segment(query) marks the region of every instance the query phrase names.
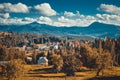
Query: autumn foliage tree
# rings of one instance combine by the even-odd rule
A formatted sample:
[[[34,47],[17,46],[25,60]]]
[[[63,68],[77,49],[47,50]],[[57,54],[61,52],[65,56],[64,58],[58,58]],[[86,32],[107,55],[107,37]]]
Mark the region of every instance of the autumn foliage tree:
[[[5,73],[4,73],[8,79],[9,80],[17,80],[15,79],[23,75],[24,71],[24,67],[23,66],[25,63],[20,59],[12,59],[14,60],[10,60],[10,62],[5,65]]]
[[[61,56],[58,54],[53,54],[51,57],[51,61],[54,69],[55,71],[53,72],[59,72],[62,68],[63,64],[63,60]]]
[[[99,54],[96,60],[97,70],[96,76],[99,76],[100,74],[101,71],[103,76],[104,72],[104,68],[105,69],[111,68],[112,64],[112,58],[111,53],[107,51],[103,51],[102,54]]]
[[[102,41],[100,39],[99,44],[99,51],[96,61],[97,67],[97,71],[96,76],[100,76],[99,75],[101,71],[103,76],[104,69],[106,69],[112,66],[113,61],[112,56],[112,54],[108,51],[103,49],[102,46]]]
[[[63,67],[63,72],[66,73],[67,76],[74,76],[75,75],[75,71],[77,71],[80,65],[80,60],[76,58],[77,57],[73,54],[68,54],[64,56],[63,59],[64,62]]]

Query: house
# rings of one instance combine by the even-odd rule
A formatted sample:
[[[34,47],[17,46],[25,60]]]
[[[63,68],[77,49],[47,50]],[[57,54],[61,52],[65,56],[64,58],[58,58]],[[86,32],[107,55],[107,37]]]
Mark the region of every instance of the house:
[[[26,59],[27,64],[31,64],[33,59],[32,58],[31,56],[27,56]]]
[[[45,57],[39,57],[38,62],[37,60],[38,64],[42,65],[46,65],[47,67],[48,63],[48,59]]]
[[[36,44],[36,48],[40,50],[49,50],[48,46],[45,44]]]
[[[25,51],[27,46],[25,44],[22,48],[22,50],[24,50]]]
[[[27,50],[31,50],[33,48],[31,47],[26,47]]]
[[[54,49],[58,49],[59,46],[56,44],[55,46],[54,44]]]

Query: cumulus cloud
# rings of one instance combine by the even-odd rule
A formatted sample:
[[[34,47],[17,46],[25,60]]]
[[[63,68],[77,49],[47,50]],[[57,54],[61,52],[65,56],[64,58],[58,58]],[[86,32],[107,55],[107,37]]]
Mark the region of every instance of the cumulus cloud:
[[[21,24],[22,19],[15,18],[9,19],[0,18],[0,23],[3,24],[7,25],[12,24],[19,24],[17,23]]]
[[[62,16],[58,18],[58,21],[54,22],[53,25],[58,26],[64,26],[68,27],[75,26],[83,27],[87,26],[96,21],[96,19],[92,16],[83,16],[85,17],[81,19],[81,18],[72,19],[66,18],[63,16]]]
[[[3,18],[7,19],[7,18],[11,17],[9,15],[9,13],[0,13],[0,17]]]
[[[68,17],[72,17],[76,15],[77,14],[73,14],[75,13],[65,11],[64,14],[64,15]]]
[[[22,18],[10,18],[8,19],[4,18],[0,18],[0,24],[7,25],[13,24],[16,25],[21,25],[28,24],[33,22],[37,22],[41,24],[45,24],[52,25],[52,21],[49,17],[45,17],[41,16],[38,18],[32,18],[28,17]]]
[[[7,19],[3,18],[0,18],[0,24],[9,24],[7,25],[12,24],[18,24],[16,25],[20,24],[19,25],[27,24],[31,23],[35,21],[41,24],[45,24],[59,27],[65,26],[66,27],[70,27],[75,26],[82,27],[87,26],[96,21],[94,17],[92,16],[84,16],[84,18],[79,18],[73,19],[67,18],[63,16],[58,17],[57,20],[52,19],[52,18],[41,16],[38,18],[31,18],[27,17],[23,18],[11,18]]]
[[[114,5],[105,4],[101,4],[99,8],[97,8],[98,10],[103,11],[108,13],[120,15],[120,7],[118,7]]]
[[[98,22],[107,24],[111,24],[120,26],[120,15],[104,14],[96,14],[95,16],[85,15],[80,15],[80,17],[76,18],[70,18],[63,16],[58,17],[55,19],[49,17],[41,16],[37,18],[31,18],[27,17],[23,18],[7,18],[9,19],[5,18],[1,18],[0,16],[0,24],[9,24],[7,25],[12,24],[18,24],[16,25],[21,24],[19,25],[27,24],[31,23],[35,21],[41,24],[45,24],[59,27],[65,26],[63,27],[70,27],[74,26],[83,27],[88,26],[94,22]]]
[[[108,14],[96,14],[96,18],[98,22],[109,24],[117,25],[120,26],[120,15],[116,15]]]
[[[29,11],[29,9],[25,4],[21,3],[14,4],[8,3],[2,3],[4,4],[0,4],[0,12],[4,12],[11,13],[9,12],[20,13],[28,13]]]
[[[109,24],[117,25],[120,26],[120,7],[118,7],[114,5],[105,4],[101,4],[99,8],[97,8],[98,10],[106,12],[107,14],[96,14],[96,18],[98,22]],[[108,14],[109,12],[111,14]]]
[[[29,23],[37,21],[35,20],[37,19],[33,18],[26,17],[21,20]]]
[[[45,24],[52,25],[52,20],[48,17],[44,17],[42,16],[40,17],[36,20],[40,23]]]
[[[42,14],[46,16],[53,16],[57,14],[55,10],[52,9],[49,3],[42,3],[44,4],[40,4],[33,7],[40,12]]]
[[[3,25],[12,25],[10,24],[18,25],[22,25],[31,23],[35,21],[36,21],[36,19],[30,18],[26,18],[28,17],[24,18],[10,18],[6,19],[4,18],[0,18],[0,24]]]
[[[58,18],[58,21],[54,22],[53,25],[58,26],[69,26],[67,27],[72,26],[74,25],[74,20],[66,18],[63,16],[62,16]]]

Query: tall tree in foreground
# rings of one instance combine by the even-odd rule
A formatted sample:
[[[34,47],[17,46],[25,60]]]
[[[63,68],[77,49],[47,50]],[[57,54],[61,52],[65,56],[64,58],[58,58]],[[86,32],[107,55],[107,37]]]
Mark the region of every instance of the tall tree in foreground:
[[[112,57],[112,68],[116,63],[117,65],[116,60],[115,47],[115,41],[113,39],[111,47],[111,52],[110,50]]]
[[[98,55],[97,60],[96,58],[97,70],[96,76],[99,76],[100,74],[101,71],[103,76],[104,72],[104,69],[107,69],[112,67],[112,63],[111,65],[112,61],[112,58],[111,53],[107,51],[103,51],[103,53]]]
[[[54,65],[53,68],[54,68],[54,72],[59,72],[62,68],[63,64],[63,60],[61,56],[58,54],[53,54],[51,57],[52,64]]]
[[[103,50],[102,45],[102,41],[100,39],[99,46],[99,52],[96,60],[97,70],[96,76],[99,76],[100,74],[101,71],[103,76],[103,70],[108,68],[112,66],[111,64],[112,62],[112,56],[110,52],[105,50]]]
[[[80,65],[80,60],[76,58],[77,57],[73,54],[68,54],[63,57],[64,65],[63,63],[63,68],[64,74],[65,72],[67,76],[74,76],[75,74],[75,70],[76,72]]]

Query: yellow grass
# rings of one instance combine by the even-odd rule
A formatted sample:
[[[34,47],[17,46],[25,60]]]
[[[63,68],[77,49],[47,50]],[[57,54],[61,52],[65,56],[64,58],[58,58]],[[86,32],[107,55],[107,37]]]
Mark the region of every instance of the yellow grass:
[[[25,71],[24,76],[21,77],[16,79],[17,80],[88,80],[88,79],[96,76],[96,71],[94,70],[91,71],[86,68],[86,70],[87,70],[89,71],[81,72],[75,72],[75,75],[77,76],[67,77],[66,76],[64,73],[39,73],[39,70],[52,68],[52,66],[48,66],[34,65],[24,65],[24,73]],[[113,76],[120,76],[120,67],[115,67],[115,68],[108,70],[104,70],[104,76],[108,76],[106,77]],[[37,74],[36,72],[35,69],[36,70],[38,70]],[[1,77],[0,79],[1,80]]]
[[[38,65],[24,65],[24,70],[28,70],[26,71],[31,70],[39,69],[48,68],[52,68],[54,66],[50,66]]]
[[[66,80],[64,79],[71,80],[87,80],[88,79],[96,76],[96,71],[94,70],[95,71],[91,70],[93,71],[78,72],[75,72],[76,77],[65,77],[65,74],[63,73],[44,73],[46,74],[39,73],[29,74],[25,74],[25,77],[30,78],[30,80],[32,80],[32,78],[36,78],[36,80],[37,80],[38,77],[38,80]],[[120,67],[115,67],[115,68],[108,70],[104,70],[104,76],[120,76]],[[33,65],[25,65],[25,68],[28,70],[42,69],[47,68],[52,68],[52,66],[47,66]],[[88,70],[87,67],[86,70]]]

